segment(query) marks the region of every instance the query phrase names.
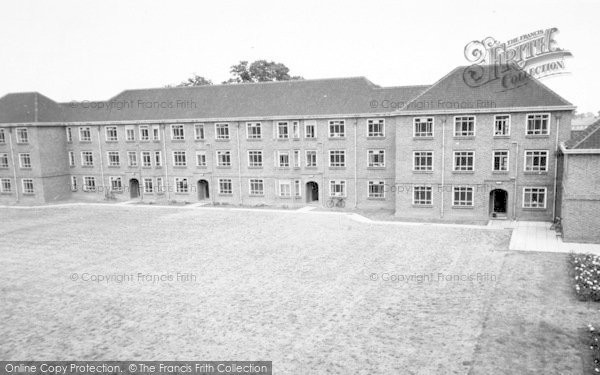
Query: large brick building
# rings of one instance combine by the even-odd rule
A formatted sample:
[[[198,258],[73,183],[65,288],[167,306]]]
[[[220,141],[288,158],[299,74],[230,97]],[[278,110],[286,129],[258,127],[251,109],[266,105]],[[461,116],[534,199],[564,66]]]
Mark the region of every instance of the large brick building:
[[[288,206],[337,203],[340,197],[346,208],[384,208],[394,210],[399,217],[459,221],[503,217],[527,220],[550,220],[554,218],[558,145],[569,139],[573,106],[540,83],[519,71],[488,67],[483,70],[486,79],[473,81],[473,71],[460,66],[431,86],[380,87],[363,78],[352,78],[175,88],[128,90],[105,102],[57,103],[38,93],[9,94],[0,99],[0,204],[42,203],[63,200],[127,200],[132,199]]]

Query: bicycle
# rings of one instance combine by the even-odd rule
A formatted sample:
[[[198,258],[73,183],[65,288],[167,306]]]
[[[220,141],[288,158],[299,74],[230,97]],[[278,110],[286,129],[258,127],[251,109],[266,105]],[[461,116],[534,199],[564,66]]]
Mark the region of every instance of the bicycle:
[[[345,199],[342,197],[332,197],[326,202],[326,206],[329,208],[337,207],[338,208],[344,208],[345,206]]]

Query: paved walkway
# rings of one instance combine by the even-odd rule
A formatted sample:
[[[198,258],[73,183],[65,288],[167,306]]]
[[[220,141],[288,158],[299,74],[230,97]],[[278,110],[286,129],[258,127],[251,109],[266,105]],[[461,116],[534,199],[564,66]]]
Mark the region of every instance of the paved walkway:
[[[600,244],[567,243],[563,241],[561,237],[557,236],[555,231],[550,229],[552,223],[546,222],[514,221],[506,220],[491,220],[487,226],[499,228],[513,229],[513,231],[509,247],[512,250],[545,252],[566,253],[574,252],[577,253],[592,253],[600,256]]]

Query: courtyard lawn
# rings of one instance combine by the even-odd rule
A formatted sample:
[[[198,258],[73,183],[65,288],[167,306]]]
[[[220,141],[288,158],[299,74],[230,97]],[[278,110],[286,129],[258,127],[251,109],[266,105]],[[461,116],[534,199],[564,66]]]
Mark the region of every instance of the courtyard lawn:
[[[107,206],[0,209],[0,359],[13,360],[273,360],[274,374],[463,374],[582,373],[578,330],[597,320],[598,310],[575,300],[568,281],[566,255],[507,252],[510,232],[430,226],[375,225],[356,222],[342,215],[169,207]],[[138,275],[193,274],[196,280],[137,281]],[[114,276],[109,282],[81,281],[94,275]],[[481,273],[479,280],[463,280],[466,275]],[[119,282],[114,275],[132,275]]]

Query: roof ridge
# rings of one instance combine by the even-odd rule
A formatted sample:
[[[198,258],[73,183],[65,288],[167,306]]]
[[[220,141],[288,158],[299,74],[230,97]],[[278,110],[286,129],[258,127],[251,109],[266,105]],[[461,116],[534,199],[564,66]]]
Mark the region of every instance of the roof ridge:
[[[419,98],[423,96],[424,94],[428,92],[437,85],[438,85],[444,80],[449,77],[457,70],[461,68],[460,66],[451,70],[451,71],[435,82],[433,84],[411,100],[406,103],[403,107],[396,110],[395,112],[398,112],[406,109],[410,104],[414,102]]]
[[[583,130],[584,133],[580,135],[582,137],[570,148],[574,149],[576,148],[582,143],[586,140],[592,135],[600,129],[600,119],[598,119],[598,120],[589,125],[588,126],[585,130]]]

